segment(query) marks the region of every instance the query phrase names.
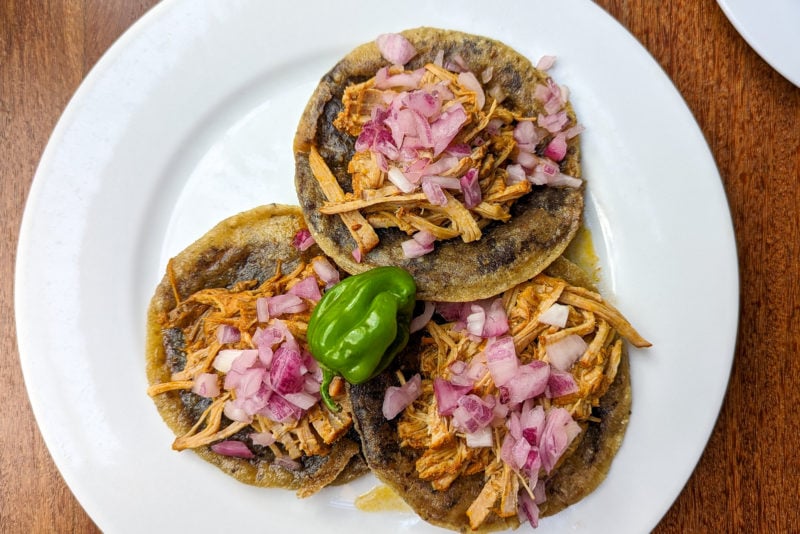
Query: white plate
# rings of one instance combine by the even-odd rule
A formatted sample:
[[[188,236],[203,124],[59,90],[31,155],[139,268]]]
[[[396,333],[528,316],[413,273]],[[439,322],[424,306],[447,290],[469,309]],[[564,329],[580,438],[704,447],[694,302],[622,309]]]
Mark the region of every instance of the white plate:
[[[48,447],[69,486],[99,527],[110,532],[188,531],[213,532],[300,526],[338,533],[373,528],[385,532],[434,531],[410,513],[364,513],[353,508],[353,499],[376,483],[371,476],[300,502],[291,492],[253,488],[238,483],[190,453],[175,453],[169,448],[173,438],[146,395],[143,350],[146,305],[168,259],[224,217],[265,202],[295,202],[291,142],[301,110],[319,77],[351,48],[383,32],[424,25],[448,27],[500,38],[535,60],[546,52],[560,57],[553,76],[572,89],[573,102],[587,130],[583,138],[588,194],[588,219],[601,259],[606,288],[655,348],[632,352],[634,407],[628,434],[606,482],[587,499],[541,524],[540,531],[646,532],[658,522],[688,479],[712,430],[727,385],[738,318],[738,277],[732,225],[717,169],[696,123],[675,88],[644,49],[606,13],[588,0],[512,2],[502,14],[477,2],[407,2],[390,9],[379,3],[312,1],[303,4],[174,0],[159,4],[117,42],[82,84],[54,131],[35,178],[22,224],[16,275],[16,311],[21,361],[34,412]]]
[[[800,87],[800,0],[717,0],[724,13],[736,29],[753,49],[772,67],[795,85]]]

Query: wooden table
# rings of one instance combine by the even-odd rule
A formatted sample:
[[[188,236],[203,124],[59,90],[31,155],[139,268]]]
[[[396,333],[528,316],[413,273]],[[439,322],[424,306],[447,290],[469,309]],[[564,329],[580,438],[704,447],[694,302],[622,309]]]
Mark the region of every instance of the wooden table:
[[[673,80],[696,117],[716,159],[728,197],[736,231],[742,292],[738,346],[727,396],[708,447],[683,492],[655,532],[800,532],[800,512],[797,504],[800,482],[800,303],[800,90],[771,69],[739,36],[713,0],[683,0],[667,2],[640,0],[602,0],[598,1],[642,42]],[[114,40],[151,6],[154,0],[52,0],[45,2],[4,0],[0,9],[0,148],[0,222],[0,318],[0,383],[4,400],[0,416],[0,532],[93,532],[97,530],[64,483],[50,457],[32,417],[18,361],[13,314],[13,279],[16,241],[24,204],[39,157],[62,110],[88,71]]]

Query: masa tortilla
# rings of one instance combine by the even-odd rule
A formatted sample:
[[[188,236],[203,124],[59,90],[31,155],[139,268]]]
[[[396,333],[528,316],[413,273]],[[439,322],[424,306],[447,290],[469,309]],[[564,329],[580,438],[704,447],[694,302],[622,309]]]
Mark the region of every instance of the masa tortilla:
[[[580,227],[584,202],[584,188],[570,188],[537,186],[513,205],[509,222],[493,222],[484,228],[481,240],[466,243],[457,238],[439,242],[433,252],[412,260],[404,256],[400,243],[410,237],[396,228],[377,229],[381,242],[358,262],[351,255],[356,244],[339,216],[320,214],[319,209],[327,199],[314,177],[309,162],[309,151],[315,146],[344,191],[351,191],[347,166],[354,153],[354,138],[334,127],[333,121],[342,109],[342,96],[347,85],[367,80],[386,64],[375,43],[367,43],[356,48],[324,75],[307,105],[299,123],[294,142],[296,170],[295,180],[299,201],[310,230],[321,249],[351,275],[382,265],[397,265],[409,271],[417,281],[419,298],[431,300],[468,301],[491,296],[531,278],[541,271],[561,254]],[[503,103],[504,107],[523,116],[537,116],[542,110],[542,104],[534,98],[535,87],[546,82],[547,74],[535,68],[529,60],[501,42],[488,38],[455,31],[427,28],[419,28],[401,32],[417,49],[417,54],[405,67],[413,70],[434,61],[437,52],[443,51],[446,57],[459,53],[474,73],[480,73],[489,66],[493,67],[492,83],[499,85],[507,96]],[[580,177],[580,160],[578,136],[568,141],[567,155],[560,165],[562,173]],[[577,121],[572,107],[567,102],[566,109],[571,122]]]
[[[397,432],[397,419],[388,422],[381,411],[387,387],[399,385],[396,373],[398,369],[407,377],[419,372],[419,336],[412,339],[405,351],[397,357],[395,365],[370,382],[349,387],[349,391],[358,430],[361,436],[363,453],[370,468],[377,477],[399,494],[420,517],[435,525],[462,532],[473,532],[467,520],[466,511],[479,494],[485,483],[484,473],[458,477],[445,491],[436,491],[428,481],[417,478],[416,463],[421,454],[417,448],[401,447]],[[540,516],[552,515],[577,502],[596,489],[606,476],[623,439],[629,420],[631,409],[631,392],[630,371],[627,352],[623,350],[615,380],[592,413],[599,421],[589,423],[577,444],[571,446],[572,452],[546,481],[547,500],[540,506]],[[545,272],[549,275],[567,280],[571,284],[589,288],[593,285],[588,277],[579,267],[559,257]],[[517,517],[503,518],[492,512],[477,531],[484,532],[515,528],[520,524]]]
[[[228,288],[240,281],[257,279],[261,281],[274,275],[279,261],[285,273],[297,266],[299,259],[308,260],[321,253],[316,246],[300,253],[291,243],[294,236],[305,224],[298,207],[273,204],[252,209],[224,220],[197,241],[178,254],[172,261],[175,286],[183,298],[205,288]],[[250,460],[217,454],[207,446],[192,449],[201,457],[240,481],[257,486],[293,489],[301,496],[309,495],[329,483],[344,483],[365,473],[367,469],[359,450],[358,438],[352,427],[350,432],[335,442],[328,456],[303,456],[300,469],[293,471],[274,466],[275,455],[266,447]],[[180,329],[162,329],[162,318],[177,305],[169,278],[166,274],[156,289],[148,310],[146,354],[147,375],[150,385],[169,382],[172,373],[182,368],[183,338]],[[153,397],[161,416],[178,437],[185,434],[193,425],[208,404],[207,400],[188,391],[169,391]]]

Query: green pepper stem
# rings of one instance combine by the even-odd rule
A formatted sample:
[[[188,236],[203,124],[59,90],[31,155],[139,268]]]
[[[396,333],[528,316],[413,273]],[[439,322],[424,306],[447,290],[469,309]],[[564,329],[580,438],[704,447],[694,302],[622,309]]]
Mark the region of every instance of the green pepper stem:
[[[340,410],[340,406],[332,399],[329,392],[329,388],[332,381],[336,375],[338,374],[324,366],[321,366],[323,372],[320,390],[321,397],[323,402],[328,409],[333,412],[337,412]]]

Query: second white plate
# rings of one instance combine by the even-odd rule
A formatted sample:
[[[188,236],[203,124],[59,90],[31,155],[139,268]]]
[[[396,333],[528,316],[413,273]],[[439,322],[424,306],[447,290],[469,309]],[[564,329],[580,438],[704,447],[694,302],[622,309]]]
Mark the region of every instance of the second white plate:
[[[754,50],[772,67],[795,85],[800,87],[800,3],[796,0],[761,0],[757,2],[752,0],[717,0],[724,13],[736,29]]]

